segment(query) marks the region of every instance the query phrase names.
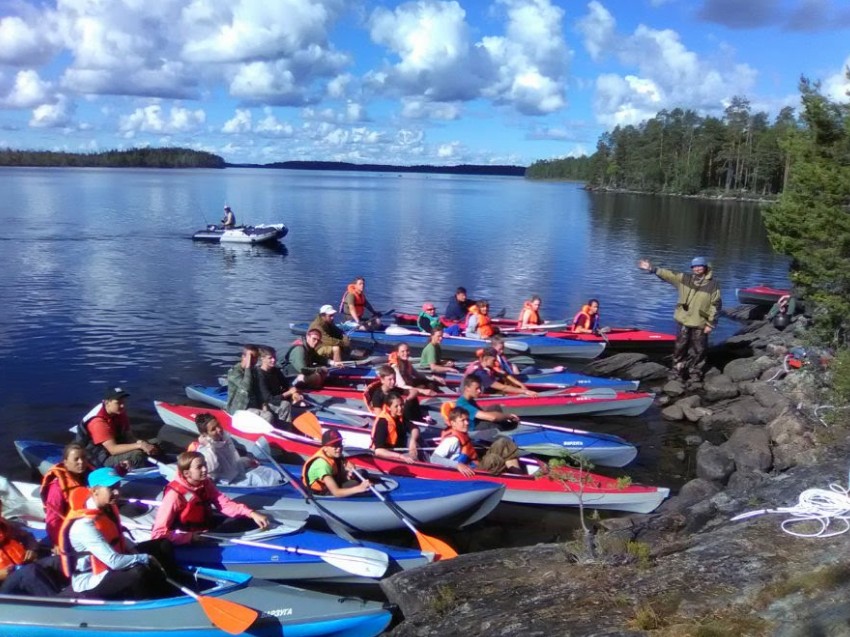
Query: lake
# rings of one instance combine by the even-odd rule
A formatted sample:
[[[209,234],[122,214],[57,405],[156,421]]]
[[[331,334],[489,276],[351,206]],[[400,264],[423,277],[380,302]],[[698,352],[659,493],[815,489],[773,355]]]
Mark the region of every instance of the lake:
[[[3,202],[0,212],[0,356],[4,389],[0,459],[13,475],[23,470],[11,444],[18,437],[69,441],[68,429],[100,399],[106,384],[121,385],[132,394],[128,406],[132,422],[142,430],[158,424],[152,400],[182,401],[186,383],[211,383],[238,359],[241,342],[268,343],[284,351],[292,339],[287,323],[312,318],[323,303],[338,304],[346,285],[357,275],[366,276],[368,297],[377,309],[414,309],[428,299],[442,308],[458,284],[466,286],[472,298],[490,298],[493,308],[514,317],[531,293],[543,296],[543,316],[549,319],[571,317],[590,296],[600,298],[603,324],[639,326],[671,332],[675,289],[634,267],[641,256],[676,269],[686,268],[694,255],[705,255],[714,263],[726,305],[735,305],[734,288],[763,283],[787,286],[787,260],[771,251],[757,207],[748,204],[585,192],[579,184],[530,182],[521,178],[373,173],[315,172],[255,169],[189,170],[0,168]],[[684,470],[678,434],[655,416],[595,424],[643,444],[636,471],[674,481]],[[225,203],[231,205],[239,223],[285,222],[291,230],[280,249],[193,243],[191,233],[220,218]],[[714,340],[731,335],[739,326],[724,318]]]

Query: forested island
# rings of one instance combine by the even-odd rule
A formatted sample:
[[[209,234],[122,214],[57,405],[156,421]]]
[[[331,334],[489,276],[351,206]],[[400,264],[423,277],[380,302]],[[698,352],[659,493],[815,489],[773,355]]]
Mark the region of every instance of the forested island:
[[[504,165],[462,165],[446,166],[424,165],[402,166],[378,164],[357,164],[345,162],[325,161],[286,161],[260,165],[254,164],[228,164],[228,166],[272,168],[277,169],[304,170],[380,172],[446,174],[484,175],[509,176],[523,176],[526,172],[526,168],[522,166]]]
[[[142,148],[126,150],[113,150],[95,153],[74,153],[47,151],[17,150],[8,149],[0,149],[0,166],[35,167],[113,167],[122,168],[131,167],[154,168],[224,168],[226,164],[220,156],[206,152],[183,148]]]
[[[585,181],[590,189],[607,189],[683,195],[729,196],[772,199],[787,187],[790,153],[807,123],[790,107],[783,108],[772,122],[766,112],[753,112],[749,101],[743,97],[734,97],[722,117],[700,116],[695,111],[678,108],[660,111],[652,118],[638,125],[618,126],[599,137],[595,153],[589,156],[539,161],[529,167],[525,175],[532,179],[565,179]],[[800,88],[804,96],[817,93],[819,88],[804,78]]]

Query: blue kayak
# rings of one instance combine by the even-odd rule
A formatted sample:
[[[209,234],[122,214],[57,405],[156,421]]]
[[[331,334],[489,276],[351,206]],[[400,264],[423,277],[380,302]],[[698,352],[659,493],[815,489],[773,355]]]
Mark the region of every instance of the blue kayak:
[[[538,335],[524,335],[510,338],[506,341],[506,351],[554,359],[589,360],[598,357],[605,348],[605,343],[574,341]],[[395,325],[390,325],[380,331],[355,330],[346,332],[349,338],[353,341],[372,346],[383,345],[393,348],[401,343],[407,343],[412,349],[421,351],[429,342],[430,335]],[[443,352],[464,354],[473,357],[477,350],[489,346],[489,341],[482,339],[452,336],[444,336],[441,345]],[[306,321],[299,323],[290,323],[290,330],[297,335],[305,335],[309,325]]]
[[[483,481],[456,481],[424,480],[401,476],[397,477],[381,477],[375,486],[410,518],[425,527],[458,528],[475,523],[490,513],[500,502],[505,487],[495,483]],[[320,506],[350,532],[365,533],[404,529],[404,525],[390,509],[370,493],[347,497],[316,496]],[[321,515],[304,498],[299,490],[289,483],[267,487],[243,487],[228,485],[218,485],[220,490],[232,499],[255,509],[283,509],[302,512],[311,516],[311,522],[322,523]],[[164,489],[166,481],[158,468],[135,470],[127,474],[122,491],[126,497],[150,500],[155,499]],[[15,440],[15,447],[26,464],[43,474],[61,459],[62,447],[53,443],[25,440]],[[290,474],[298,478],[301,474],[301,467],[284,465]]]

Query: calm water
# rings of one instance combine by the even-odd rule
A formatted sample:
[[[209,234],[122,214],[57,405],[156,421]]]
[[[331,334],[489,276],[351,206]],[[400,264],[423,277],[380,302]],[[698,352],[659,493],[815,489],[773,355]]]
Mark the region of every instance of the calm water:
[[[211,382],[238,358],[240,342],[268,343],[282,349],[292,340],[287,323],[312,318],[322,303],[337,304],[346,284],[356,275],[366,276],[368,297],[377,308],[411,309],[430,299],[442,307],[457,285],[467,286],[473,298],[486,297],[513,317],[529,294],[542,294],[545,318],[571,316],[590,295],[601,298],[604,323],[672,330],[673,288],[635,269],[635,261],[643,255],[670,267],[685,268],[693,255],[704,254],[715,263],[728,306],[734,304],[734,288],[757,283],[786,284],[786,261],[772,253],[755,206],[624,195],[592,195],[570,183],[535,183],[516,178],[277,171],[264,170],[184,171],[77,169],[0,169],[0,273],[0,357],[4,384],[0,460],[13,474],[21,468],[11,442],[20,437],[66,440],[65,430],[99,400],[105,384],[122,384],[133,394],[129,404],[132,421],[143,428],[157,423],[151,400],[181,401],[185,383]],[[195,244],[188,238],[194,230],[220,218],[224,202],[232,206],[239,222],[285,222],[291,229],[282,249]],[[667,425],[652,417],[596,425],[643,444],[637,469],[662,478],[681,474]],[[737,326],[726,321],[719,332],[727,337]]]

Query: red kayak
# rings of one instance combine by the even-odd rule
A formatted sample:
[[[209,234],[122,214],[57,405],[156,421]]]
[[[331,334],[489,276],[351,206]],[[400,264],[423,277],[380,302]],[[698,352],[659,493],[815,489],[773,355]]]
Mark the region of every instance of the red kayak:
[[[572,332],[569,328],[569,322],[548,322],[533,330],[517,330],[518,320],[503,318],[494,318],[493,321],[507,336],[512,337],[527,334],[543,335],[555,338],[592,343],[605,343],[607,352],[671,352],[675,342],[675,335],[628,327],[619,327],[611,328],[603,335],[598,335]],[[418,316],[410,314],[395,313],[396,320],[399,324],[412,325],[416,323]],[[443,318],[442,322],[447,325],[454,323]]]
[[[522,458],[529,475],[509,474],[495,475],[477,470],[475,478],[467,478],[453,468],[426,462],[405,463],[374,456],[370,450],[345,448],[346,458],[356,465],[378,472],[399,476],[446,480],[481,479],[506,485],[503,501],[536,505],[565,506],[578,506],[580,502],[589,508],[645,513],[653,511],[669,494],[668,488],[630,484],[629,479],[617,479],[567,467],[549,470],[539,461]],[[301,435],[277,430],[260,418],[247,412],[238,412],[236,427],[226,411],[205,409],[214,415],[231,435],[250,441],[263,437],[285,451],[308,459],[320,448],[317,441]],[[165,423],[189,431],[196,431],[193,419],[199,408],[155,401],[156,410]],[[243,413],[248,415],[247,420],[239,418]]]
[[[582,415],[631,416],[638,416],[651,406],[655,395],[647,392],[625,392],[607,388],[577,388],[573,387],[542,392],[537,397],[521,395],[483,395],[477,399],[482,408],[498,405],[505,411],[524,417],[550,417]],[[364,407],[363,391],[357,388],[336,386],[310,392],[310,396],[330,409],[334,406]],[[419,401],[422,407],[431,411],[438,412],[442,404],[447,401],[457,401],[458,393],[446,393],[431,397],[420,397]]]
[[[736,296],[740,304],[771,306],[778,301],[780,297],[791,294],[790,290],[777,289],[765,286],[755,286],[753,287],[736,289]]]

